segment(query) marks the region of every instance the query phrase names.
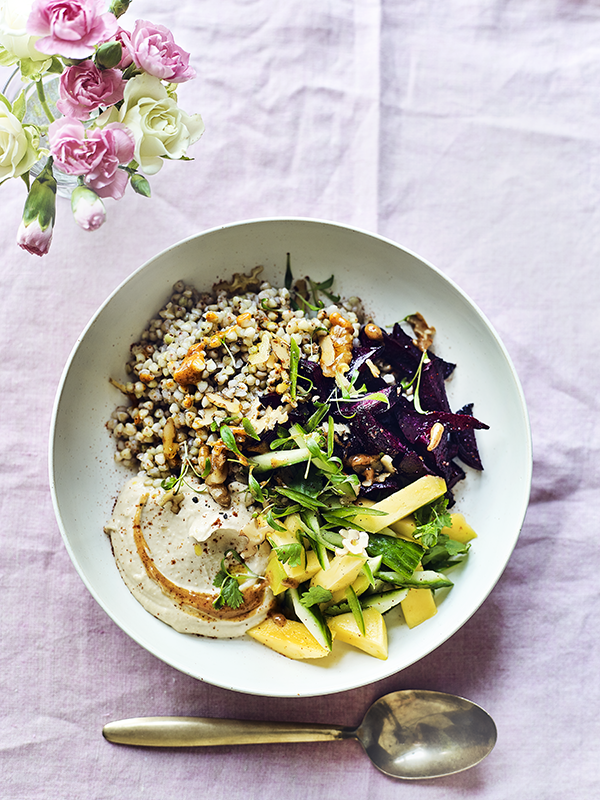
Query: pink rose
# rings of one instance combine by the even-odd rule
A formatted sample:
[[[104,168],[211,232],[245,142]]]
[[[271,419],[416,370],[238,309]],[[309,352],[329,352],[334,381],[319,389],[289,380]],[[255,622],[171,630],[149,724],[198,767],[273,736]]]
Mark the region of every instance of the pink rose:
[[[97,128],[87,131],[81,121],[62,117],[51,124],[48,131],[50,151],[57,167],[67,174],[83,175],[86,185],[94,190],[101,197],[121,198],[127,185],[128,175],[126,171],[119,169],[119,165],[129,163],[133,158],[135,147],[135,140],[128,128],[120,123],[111,123],[102,128]]]
[[[107,107],[123,99],[123,95],[125,84],[122,74],[118,69],[110,69],[100,70],[90,59],[79,64],[69,67],[61,74],[59,83],[60,99],[56,105],[63,115],[86,121],[92,112],[96,110],[101,106]]]
[[[189,65],[189,54],[177,46],[173,39],[173,35],[166,27],[141,20],[137,20],[130,38],[130,46],[133,60],[138,68],[153,76],[166,81],[178,83],[193,79],[197,73]]]
[[[109,39],[116,33],[118,26],[114,13],[107,12],[105,0],[34,0],[31,12],[28,18],[26,28],[28,33],[42,37],[36,41],[36,48],[41,52],[50,55],[60,55],[67,58],[80,59],[89,55],[96,45]]]

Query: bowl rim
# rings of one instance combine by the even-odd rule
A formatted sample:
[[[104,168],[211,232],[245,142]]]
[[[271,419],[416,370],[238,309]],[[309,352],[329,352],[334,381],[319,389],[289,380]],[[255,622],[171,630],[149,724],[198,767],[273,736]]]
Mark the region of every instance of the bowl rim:
[[[276,216],[251,218],[215,226],[188,236],[163,249],[136,268],[113,289],[93,314],[75,341],[63,368],[53,402],[49,433],[48,468],[52,505],[63,543],[80,578],[94,599],[113,622],[138,644],[164,663],[198,680],[236,692],[258,696],[289,697],[311,697],[348,691],[379,681],[406,669],[424,658],[451,638],[481,607],[497,584],[505,570],[515,548],[524,523],[530,500],[533,467],[532,436],[530,420],[525,396],[521,382],[507,348],[490,321],[481,309],[454,280],[421,255],[391,239],[356,226],[318,218],[298,216]],[[79,563],[68,536],[61,512],[55,478],[56,465],[54,457],[54,445],[57,434],[57,420],[63,393],[77,351],[91,328],[116,295],[141,272],[158,259],[162,259],[175,249],[193,241],[229,229],[269,223],[307,223],[343,230],[377,240],[405,253],[423,264],[453,288],[480,318],[500,350],[512,377],[523,428],[527,435],[524,441],[526,470],[524,476],[525,485],[521,500],[513,546],[501,563],[497,564],[496,577],[489,584],[479,604],[467,614],[463,614],[455,624],[450,626],[444,636],[438,640],[411,662],[399,668],[390,667],[388,671],[368,681],[361,680],[342,687],[312,692],[297,692],[264,694],[193,674],[157,653],[155,649],[141,642],[141,637],[114,620],[103,601],[90,583]]]

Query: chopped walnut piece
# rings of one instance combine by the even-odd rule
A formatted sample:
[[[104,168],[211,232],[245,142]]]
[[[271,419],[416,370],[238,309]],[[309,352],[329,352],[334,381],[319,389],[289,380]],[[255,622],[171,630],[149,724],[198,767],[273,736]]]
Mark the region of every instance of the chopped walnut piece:
[[[347,371],[352,357],[353,325],[338,312],[334,311],[329,318],[331,325],[329,332],[320,342],[321,354],[320,363],[323,373],[326,377],[334,377]]]
[[[415,313],[417,314],[410,315],[406,318],[413,329],[416,338],[413,341],[416,346],[423,352],[429,349],[432,345],[436,329],[429,326],[421,313]]]
[[[263,270],[263,266],[255,266],[248,275],[240,273],[235,273],[230,281],[222,281],[214,284],[213,289],[214,292],[226,291],[228,294],[241,293],[258,290],[260,283],[259,276]]]
[[[179,368],[173,372],[173,377],[176,382],[184,386],[194,384],[201,380],[205,367],[205,358],[204,354],[205,346],[205,342],[201,342],[190,347]]]

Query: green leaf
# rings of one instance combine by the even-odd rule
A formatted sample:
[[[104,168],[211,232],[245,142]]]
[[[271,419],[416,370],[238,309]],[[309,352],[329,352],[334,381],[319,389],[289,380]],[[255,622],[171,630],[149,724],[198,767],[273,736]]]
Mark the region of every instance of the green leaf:
[[[284,284],[285,288],[289,291],[292,289],[293,281],[293,277],[291,267],[290,253],[288,252],[286,256],[286,269],[285,273]]]
[[[256,440],[260,441],[260,437],[256,432],[250,420],[244,417],[241,422],[242,422],[242,426],[247,434],[252,438]]]
[[[297,567],[301,565],[301,558],[304,549],[300,543],[292,543],[273,547],[278,559],[282,563],[289,563],[290,567]]]
[[[292,335],[290,338],[290,365],[289,369],[290,383],[290,396],[293,401],[296,401],[297,391],[298,369],[300,357],[300,350],[298,344]]]
[[[19,95],[13,103],[12,109],[12,113],[16,116],[19,121],[23,120],[26,110],[26,92],[24,88]]]
[[[220,589],[219,595],[213,602],[214,608],[221,608],[224,604],[235,610],[244,603],[244,599],[237,578],[231,574],[227,568],[226,563],[228,557],[232,557],[240,563],[244,563],[242,557],[234,550],[227,550],[221,562],[220,569],[215,578],[212,584]]]
[[[249,489],[254,498],[259,502],[264,503],[265,501],[265,497],[264,493],[260,484],[253,475],[251,470],[248,476],[248,483]]]
[[[332,593],[331,591],[320,586],[312,586],[309,590],[300,596],[300,604],[309,609],[312,606],[327,602],[332,599]]]
[[[454,566],[468,555],[471,546],[470,543],[462,543],[454,540],[445,534],[440,534],[437,539],[437,543],[424,554],[422,561],[422,565],[439,572]]]
[[[286,528],[280,525],[276,521],[273,514],[272,510],[269,510],[265,515],[265,519],[268,525],[273,529],[280,532],[286,532]]]
[[[443,496],[432,503],[422,507],[413,513],[417,526],[413,533],[413,537],[418,540],[425,548],[431,548],[437,543],[438,537],[442,529],[446,527],[451,527],[452,523],[451,515],[447,512],[448,499]]]
[[[221,425],[219,430],[219,434],[226,447],[240,457],[243,457],[239,449],[233,433],[230,428],[226,425]]]
[[[311,510],[316,510],[320,508],[327,508],[326,504],[314,497],[308,495],[300,491],[285,487],[278,487],[274,490],[279,494]]]
[[[174,487],[178,480],[178,476],[171,476],[165,479],[161,483],[161,488],[166,491],[170,490]]]
[[[334,426],[334,422],[333,417],[330,416],[328,419],[327,448],[327,455],[328,459],[332,458],[334,450],[334,432],[335,434]]]
[[[57,57],[53,56],[50,63],[46,68],[46,72],[54,74],[60,74],[64,71],[65,67],[61,60]]]

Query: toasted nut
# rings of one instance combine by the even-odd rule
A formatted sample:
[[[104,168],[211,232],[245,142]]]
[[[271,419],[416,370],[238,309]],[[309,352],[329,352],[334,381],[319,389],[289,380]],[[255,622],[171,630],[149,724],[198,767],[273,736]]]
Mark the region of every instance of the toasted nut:
[[[407,320],[413,329],[416,338],[412,341],[420,350],[424,352],[431,347],[436,330],[434,327],[428,325],[422,314],[418,313],[406,317]]]
[[[370,339],[374,341],[381,341],[383,338],[383,334],[382,330],[378,326],[373,323],[369,323],[365,325],[364,330],[365,335]]]
[[[441,423],[437,422],[433,424],[433,425],[430,431],[430,440],[427,449],[429,451],[433,451],[439,444],[441,440],[442,436],[444,432],[444,427]]]
[[[228,470],[226,448],[222,441],[219,441],[214,444],[210,457],[211,470],[205,481],[208,487],[224,484],[228,474]]]
[[[208,491],[211,497],[223,508],[228,508],[231,503],[231,499],[227,487],[223,484],[213,486],[208,484]]]
[[[163,441],[163,453],[167,459],[171,459],[175,457],[178,451],[179,446],[175,440],[176,434],[177,433],[175,424],[173,418],[169,417],[164,426],[162,435]]]

